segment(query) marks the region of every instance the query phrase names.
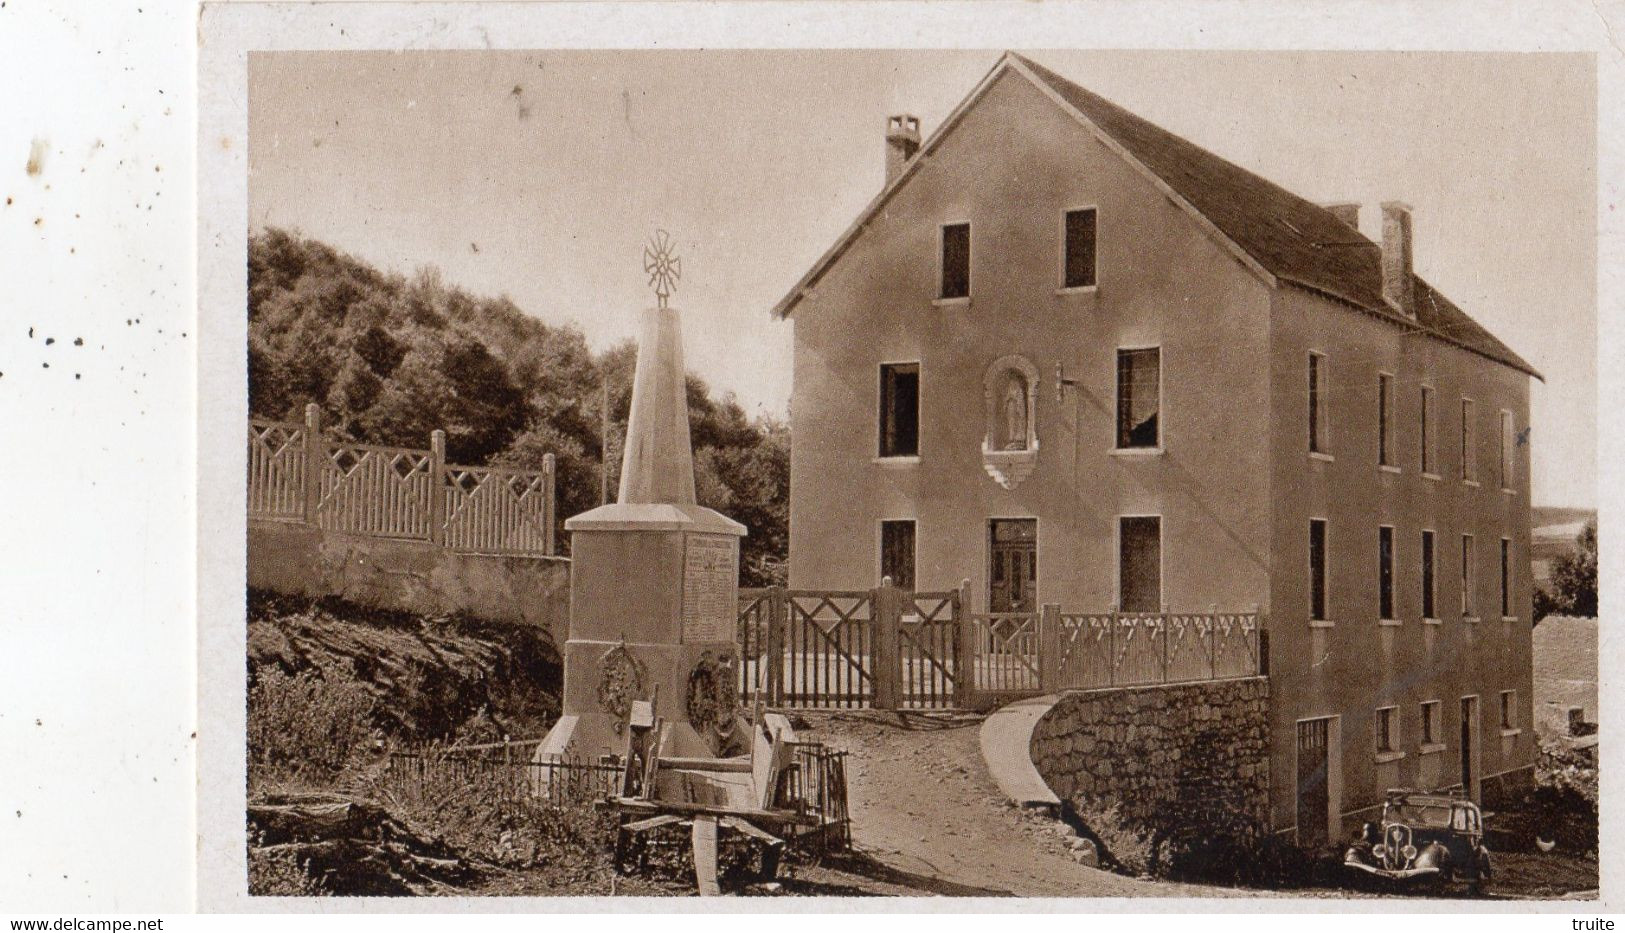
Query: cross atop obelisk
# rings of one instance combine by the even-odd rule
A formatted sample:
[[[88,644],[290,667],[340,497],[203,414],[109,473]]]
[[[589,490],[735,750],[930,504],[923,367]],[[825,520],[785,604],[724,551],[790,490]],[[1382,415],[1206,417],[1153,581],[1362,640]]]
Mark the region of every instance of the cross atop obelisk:
[[[671,236],[659,229],[644,248],[644,267],[659,303],[643,313],[618,496],[618,503],[655,503],[694,505],[696,500],[679,311],[667,304],[680,272],[680,259],[673,255]]]
[[[644,247],[644,272],[649,275],[649,284],[655,291],[659,308],[663,309],[667,307],[670,294],[675,290],[676,284],[681,278],[681,258],[672,253],[674,244],[668,232],[658,228]]]

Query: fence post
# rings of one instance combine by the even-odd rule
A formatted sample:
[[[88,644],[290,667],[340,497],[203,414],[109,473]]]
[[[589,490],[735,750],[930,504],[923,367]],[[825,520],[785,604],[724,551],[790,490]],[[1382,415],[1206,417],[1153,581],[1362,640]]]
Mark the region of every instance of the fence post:
[[[431,433],[431,475],[429,508],[430,520],[430,542],[444,546],[448,539],[446,500],[446,455],[445,451],[446,435],[444,429],[434,429]]]
[[[767,705],[782,705],[785,631],[788,612],[786,588],[776,585],[769,588],[767,602],[766,648],[763,661],[766,665],[764,684]]]
[[[1038,620],[1039,628],[1039,685],[1040,691],[1047,694],[1059,690],[1060,668],[1060,605],[1053,603],[1042,604]]]
[[[975,635],[974,624],[969,617],[968,592],[970,582],[967,577],[953,593],[952,608],[954,621],[955,705],[961,709],[969,709],[972,705],[975,693]]]
[[[547,556],[555,554],[555,524],[556,504],[555,500],[556,484],[556,456],[550,452],[544,455],[543,460],[545,495],[544,552]]]
[[[1209,645],[1210,679],[1217,679],[1217,638],[1219,610],[1217,603],[1212,603],[1209,607],[1208,625],[1209,629]]]
[[[1263,676],[1268,676],[1270,672],[1269,645],[1269,638],[1261,605],[1255,603],[1254,612],[1255,627],[1254,640],[1255,666],[1256,673]]]
[[[321,408],[313,402],[305,406],[303,508],[304,520],[307,524],[316,524],[319,499],[321,459],[324,453],[321,433]]]
[[[1168,610],[1166,605],[1161,605],[1159,615],[1159,628],[1161,635],[1162,646],[1161,659],[1161,673],[1160,682],[1164,684],[1169,683],[1169,629]]]
[[[881,710],[896,710],[899,705],[901,668],[898,645],[901,620],[900,591],[893,585],[890,577],[884,577],[880,586],[871,591],[873,638],[872,676],[874,680],[873,708]]]
[[[1116,648],[1117,633],[1119,626],[1120,603],[1114,602],[1109,615],[1107,664],[1108,670],[1108,686],[1115,686],[1118,663]]]

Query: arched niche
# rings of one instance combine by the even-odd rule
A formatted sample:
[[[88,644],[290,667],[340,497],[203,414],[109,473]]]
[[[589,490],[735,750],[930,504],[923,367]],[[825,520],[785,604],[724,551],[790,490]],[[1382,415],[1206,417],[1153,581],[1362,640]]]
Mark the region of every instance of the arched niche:
[[[1036,462],[1039,444],[1036,428],[1039,380],[1038,369],[1022,355],[1008,355],[995,360],[984,374],[985,431],[982,449],[984,468],[996,483],[1011,490],[1029,475]]]

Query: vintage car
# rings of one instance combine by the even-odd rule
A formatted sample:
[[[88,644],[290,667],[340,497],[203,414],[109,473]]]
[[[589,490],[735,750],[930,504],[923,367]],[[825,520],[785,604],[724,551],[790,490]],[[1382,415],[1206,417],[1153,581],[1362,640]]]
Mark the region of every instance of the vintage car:
[[[1432,882],[1440,884],[1464,881],[1472,894],[1481,891],[1491,872],[1489,852],[1483,845],[1483,825],[1479,806],[1458,793],[1393,789],[1386,794],[1380,823],[1367,823],[1345,854],[1344,863],[1349,869],[1392,883]]]

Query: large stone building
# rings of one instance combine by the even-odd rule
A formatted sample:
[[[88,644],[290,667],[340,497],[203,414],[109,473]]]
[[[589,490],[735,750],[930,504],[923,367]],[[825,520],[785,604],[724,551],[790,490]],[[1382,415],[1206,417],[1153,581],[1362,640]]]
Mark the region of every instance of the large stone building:
[[[947,590],[967,579],[977,608],[1020,611],[1055,602],[1068,611],[1262,608],[1270,621],[1271,823],[1310,844],[1337,835],[1392,786],[1467,785],[1475,796],[1532,774],[1528,405],[1531,366],[1412,272],[1410,208],[1383,203],[1381,244],[1359,234],[1356,205],[1318,206],[1159,128],[1023,57],[1008,53],[927,140],[910,116],[888,121],[885,188],[774,310],[795,323],[790,573],[793,588],[853,589],[888,575],[904,587]]]

